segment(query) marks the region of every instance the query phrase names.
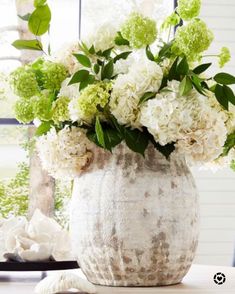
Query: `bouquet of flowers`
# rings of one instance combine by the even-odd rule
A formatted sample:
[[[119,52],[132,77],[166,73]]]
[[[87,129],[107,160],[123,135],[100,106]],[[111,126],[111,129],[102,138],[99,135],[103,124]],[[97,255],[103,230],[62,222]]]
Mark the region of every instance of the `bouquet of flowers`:
[[[53,177],[75,177],[92,162],[94,144],[111,152],[122,141],[132,150],[143,155],[150,143],[169,160],[172,153],[183,154],[190,164],[203,164],[211,162],[225,162],[235,166],[235,96],[230,85],[235,84],[235,77],[227,73],[220,72],[212,76],[205,73],[212,63],[203,63],[204,53],[213,42],[213,34],[204,21],[199,18],[201,0],[179,0],[177,9],[160,24],[138,12],[133,12],[119,28],[108,25],[98,28],[94,35],[65,47],[59,52],[53,55],[46,55],[29,64],[16,69],[9,77],[15,93],[19,98],[15,105],[16,118],[23,123],[28,123],[34,120],[37,125],[37,147],[43,165]],[[50,24],[51,14],[46,1],[35,1],[35,11],[26,19],[31,32],[38,36],[47,32]],[[36,38],[32,40],[17,40],[12,44],[19,49],[31,49],[45,51],[41,42]],[[221,68],[230,58],[229,49],[223,47],[217,57]]]

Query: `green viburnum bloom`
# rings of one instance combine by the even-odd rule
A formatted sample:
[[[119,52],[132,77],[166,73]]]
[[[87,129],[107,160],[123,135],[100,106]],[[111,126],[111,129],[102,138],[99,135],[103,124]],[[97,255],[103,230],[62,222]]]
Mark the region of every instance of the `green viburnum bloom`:
[[[50,97],[46,96],[48,95],[41,94],[40,95],[32,97],[33,101],[32,101],[34,113],[34,117],[40,119],[40,120],[44,120],[46,121],[51,119],[51,107],[52,105]]]
[[[44,88],[50,90],[59,90],[61,86],[61,84],[66,78],[68,74],[66,69],[63,64],[56,63],[49,61],[44,61],[40,69],[40,70],[42,73],[42,83]]]
[[[171,26],[175,26],[179,24],[180,23],[180,19],[179,15],[174,12],[166,18],[161,27],[162,27],[163,30],[165,30],[171,27]]]
[[[56,123],[62,122],[70,120],[70,118],[68,106],[70,101],[71,101],[69,97],[61,96],[55,102],[54,100],[52,111],[52,120]]]
[[[34,118],[34,113],[33,104],[31,100],[25,99],[19,99],[16,103],[14,107],[15,115],[16,119],[20,122],[26,124],[26,123],[30,123],[35,117]]]
[[[221,53],[219,55],[219,66],[222,68],[225,64],[229,62],[231,58],[231,55],[229,49],[226,47],[222,47],[221,49]]]
[[[109,100],[110,95],[110,91],[112,88],[112,83],[98,82],[100,83],[89,85],[82,91],[77,101],[78,111],[79,117],[83,120],[90,123],[100,111],[97,108],[98,106],[104,108],[108,102]]]
[[[138,49],[146,46],[151,44],[156,40],[157,34],[157,29],[156,22],[153,20],[147,17],[145,17],[138,13],[135,12],[131,14],[129,19],[123,24],[121,28],[121,32],[122,36],[130,42],[130,46]]]
[[[37,94],[39,91],[38,82],[37,84],[36,76],[33,70],[28,66],[23,66],[18,68],[10,74],[10,83],[14,90],[15,94],[23,98],[29,98]]]
[[[179,0],[178,3],[177,11],[180,17],[184,20],[189,20],[193,18],[198,16],[200,12],[201,6],[201,0]]]
[[[210,45],[213,40],[213,34],[208,28],[205,22],[199,19],[195,18],[186,25],[178,28],[175,36],[175,40],[172,49],[173,53],[178,55],[183,53],[188,59],[188,60],[193,61],[199,58],[201,53],[208,49]]]

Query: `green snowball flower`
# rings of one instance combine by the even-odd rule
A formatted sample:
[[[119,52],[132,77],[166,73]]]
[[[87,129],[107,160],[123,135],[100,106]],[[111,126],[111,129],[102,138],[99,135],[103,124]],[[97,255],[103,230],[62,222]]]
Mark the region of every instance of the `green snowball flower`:
[[[53,103],[52,116],[52,120],[56,123],[62,122],[70,120],[69,109],[68,110],[68,105],[70,101],[70,98],[68,97],[61,96]]]
[[[219,66],[222,68],[225,64],[229,62],[231,58],[231,55],[229,49],[226,47],[222,47],[221,50],[221,52],[219,56]]]
[[[33,101],[32,101],[34,113],[35,118],[46,121],[51,119],[51,107],[52,105],[50,97],[46,96],[48,95],[41,94],[40,95],[32,97]]]
[[[98,82],[100,83],[90,85],[85,88],[81,93],[81,94],[78,99],[77,102],[79,117],[83,120],[88,122],[91,123],[92,121],[99,112],[97,108],[98,106],[103,108],[104,107],[105,107],[109,100],[110,95],[110,91],[112,87],[112,83]]]
[[[24,99],[19,99],[16,103],[14,108],[15,114],[16,119],[20,122],[25,124],[30,122],[33,121],[34,117],[34,113],[33,104],[30,100]]]
[[[138,49],[146,46],[151,44],[156,40],[157,34],[157,29],[156,22],[148,17],[144,17],[140,14],[135,12],[131,14],[129,19],[124,23],[121,29],[121,32],[122,36],[130,42],[130,46]]]
[[[179,24],[180,23],[180,19],[179,15],[174,12],[166,18],[161,27],[162,27],[163,30],[165,30],[173,26],[175,26]]]
[[[200,12],[201,6],[201,0],[179,0],[178,3],[177,11],[181,18],[185,20],[189,20],[193,18],[198,16]]]
[[[65,80],[67,76],[67,71],[63,64],[56,63],[49,61],[44,61],[40,70],[42,74],[42,80],[43,88],[55,91],[53,90],[59,90],[61,86],[61,83]]]
[[[23,98],[29,98],[35,95],[39,92],[39,89],[35,73],[34,72],[29,66],[23,66],[18,68],[10,74],[10,83],[14,90],[15,94]]]
[[[176,55],[183,54],[191,61],[193,61],[199,58],[201,53],[208,49],[210,45],[213,40],[213,34],[208,28],[205,22],[199,19],[194,19],[186,25],[178,28],[175,36],[175,40],[173,45],[172,50]]]

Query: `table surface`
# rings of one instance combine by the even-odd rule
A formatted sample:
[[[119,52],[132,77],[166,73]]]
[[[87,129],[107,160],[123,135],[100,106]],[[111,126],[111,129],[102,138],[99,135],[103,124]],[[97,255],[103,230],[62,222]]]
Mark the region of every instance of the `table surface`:
[[[131,294],[129,293],[138,294],[156,294],[160,293],[177,294],[200,294],[215,294],[219,293],[223,294],[230,293],[235,293],[235,268],[229,267],[211,266],[197,265],[193,265],[181,284],[170,286],[161,287],[141,288],[133,288],[103,287],[97,286],[97,294]],[[36,278],[40,278],[38,274],[21,273],[21,277],[23,277],[23,281],[11,281],[7,278],[6,273],[0,271],[0,294],[14,293],[15,294],[34,294],[34,288],[37,283]],[[219,272],[224,273],[226,277],[225,283],[221,285],[217,285],[213,280],[214,275]],[[77,270],[72,272],[77,272],[80,277],[83,274],[78,270]],[[16,275],[19,277],[19,274]],[[31,278],[29,278],[31,274]]]

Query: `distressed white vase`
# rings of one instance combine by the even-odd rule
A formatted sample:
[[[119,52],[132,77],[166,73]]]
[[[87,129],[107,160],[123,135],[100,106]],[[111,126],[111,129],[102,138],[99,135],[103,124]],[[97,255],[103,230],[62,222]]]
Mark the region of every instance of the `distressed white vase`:
[[[75,180],[71,209],[71,232],[74,249],[79,265],[90,282],[101,285],[120,286],[152,286],[169,285],[179,283],[187,273],[193,261],[198,241],[199,224],[198,211],[198,195],[193,178],[183,158],[172,157],[171,161],[167,161],[160,153],[150,146],[146,152],[145,158],[131,151],[125,145],[119,145],[112,154],[97,147],[94,153],[94,159],[90,167],[80,177]]]

